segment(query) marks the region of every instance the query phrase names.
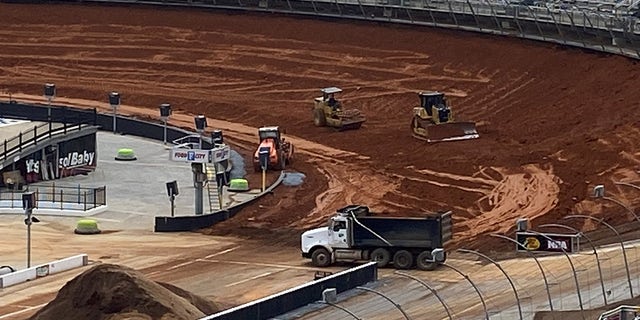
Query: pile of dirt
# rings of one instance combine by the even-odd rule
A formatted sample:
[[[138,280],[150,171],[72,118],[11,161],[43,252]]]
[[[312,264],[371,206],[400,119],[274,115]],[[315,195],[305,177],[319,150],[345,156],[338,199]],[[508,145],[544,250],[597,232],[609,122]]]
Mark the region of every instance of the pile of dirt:
[[[56,298],[32,316],[30,320],[76,319],[80,320],[91,319],[99,320],[140,319],[194,319],[217,312],[219,308],[215,303],[169,284],[159,283],[146,279],[143,274],[128,267],[110,264],[100,264],[81,274],[67,283],[58,293]]]

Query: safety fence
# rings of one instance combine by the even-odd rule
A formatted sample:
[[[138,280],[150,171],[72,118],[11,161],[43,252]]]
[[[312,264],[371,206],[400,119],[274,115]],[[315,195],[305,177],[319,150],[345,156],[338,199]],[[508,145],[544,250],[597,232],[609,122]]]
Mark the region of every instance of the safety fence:
[[[472,0],[184,0],[162,1],[134,0],[85,0],[79,2],[99,2],[123,4],[139,4],[254,11],[262,12],[296,14],[311,16],[326,17],[429,26],[479,32],[555,43],[626,56],[640,60],[640,21],[636,7],[607,11],[603,11],[600,1],[580,7],[573,5],[525,5],[521,3],[512,4],[506,1]]]
[[[17,191],[12,189],[6,190],[0,190],[0,208],[4,208],[17,209],[22,208],[22,195],[26,192],[34,192],[36,199],[35,209],[50,209],[87,211],[107,204],[106,186],[95,187],[67,186],[61,186],[53,183],[50,185],[43,185],[33,184],[27,185],[26,190]]]

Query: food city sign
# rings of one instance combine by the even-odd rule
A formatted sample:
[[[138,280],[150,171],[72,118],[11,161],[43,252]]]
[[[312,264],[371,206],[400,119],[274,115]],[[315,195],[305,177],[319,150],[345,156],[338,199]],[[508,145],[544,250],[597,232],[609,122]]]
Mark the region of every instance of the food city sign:
[[[170,156],[170,160],[175,161],[181,162],[196,163],[206,163],[211,162],[211,155],[210,150],[192,149],[171,149]]]

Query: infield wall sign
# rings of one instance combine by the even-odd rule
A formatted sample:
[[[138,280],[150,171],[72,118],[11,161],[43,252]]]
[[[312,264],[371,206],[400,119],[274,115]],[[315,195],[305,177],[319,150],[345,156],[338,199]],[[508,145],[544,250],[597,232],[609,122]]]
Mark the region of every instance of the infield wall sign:
[[[579,235],[575,234],[561,234],[545,233],[517,232],[516,235],[516,241],[524,246],[517,246],[516,250],[522,252],[526,251],[541,252],[562,252],[563,250],[569,253],[579,251]]]

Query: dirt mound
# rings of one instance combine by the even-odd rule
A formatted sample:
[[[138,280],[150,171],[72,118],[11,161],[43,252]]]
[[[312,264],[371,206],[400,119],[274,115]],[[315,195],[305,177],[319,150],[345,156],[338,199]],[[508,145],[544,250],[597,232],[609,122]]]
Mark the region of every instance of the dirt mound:
[[[91,319],[99,320],[104,319],[114,320],[123,319],[193,319],[216,312],[218,308],[214,303],[172,285],[163,283],[157,283],[146,279],[143,274],[127,267],[110,264],[100,264],[81,274],[69,282],[60,290],[55,299],[30,318],[31,320],[64,319],[71,320],[76,319],[80,320]]]

